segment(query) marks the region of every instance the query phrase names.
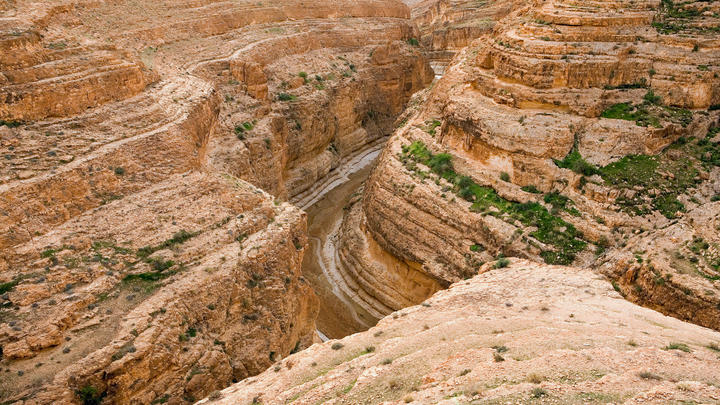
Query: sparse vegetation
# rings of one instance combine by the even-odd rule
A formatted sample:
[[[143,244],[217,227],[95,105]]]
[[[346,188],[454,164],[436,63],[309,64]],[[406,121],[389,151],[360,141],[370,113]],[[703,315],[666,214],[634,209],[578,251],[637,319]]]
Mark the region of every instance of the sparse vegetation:
[[[708,171],[715,166],[720,166],[720,144],[708,141],[710,134],[704,139],[689,139],[681,138],[659,155],[655,156],[643,155],[629,155],[604,167],[597,167],[585,161],[575,147],[563,161],[554,161],[559,166],[586,175],[599,174],[608,186],[633,191],[621,193],[616,200],[622,211],[635,215],[646,215],[655,209],[668,218],[675,218],[678,212],[684,211],[685,207],[677,198],[700,181],[699,169]],[[654,190],[652,195],[649,190]]]
[[[681,343],[673,342],[662,349],[665,350],[678,350],[689,353],[692,352],[691,348],[686,344],[685,343]]]
[[[509,259],[503,257],[499,257],[501,258],[498,258],[493,266],[494,269],[498,269],[507,267],[510,263]]]
[[[418,162],[430,168],[431,172],[453,185],[453,191],[460,197],[472,203],[470,211],[496,216],[510,222],[520,221],[524,226],[534,226],[539,228],[529,235],[544,243],[554,247],[554,250],[546,250],[540,254],[547,263],[556,264],[569,264],[574,260],[575,254],[583,250],[587,244],[573,225],[552,214],[542,205],[534,202],[524,203],[519,203],[506,200],[501,197],[491,188],[478,185],[470,177],[461,175],[455,172],[451,162],[452,156],[444,153],[432,154],[422,142],[416,141],[409,145],[404,146],[399,158],[409,170],[428,176],[417,166]]]
[[[534,185],[529,185],[521,187],[521,190],[527,192],[535,194],[542,194],[542,192],[537,189]]]
[[[531,394],[532,398],[536,398],[537,399],[548,395],[547,391],[545,389],[541,388],[537,387],[539,388],[534,388],[531,392]]]
[[[83,405],[100,405],[106,393],[99,391],[95,386],[87,385],[75,391],[77,397],[81,401]]]
[[[293,101],[297,99],[297,96],[288,93],[282,92],[277,95],[277,99],[280,101]]]
[[[646,94],[642,103],[637,105],[626,102],[612,105],[602,112],[601,117],[605,118],[635,121],[636,125],[646,127],[651,126],[657,128],[662,128],[661,121],[667,121],[679,124],[684,127],[688,125],[692,122],[692,112],[686,109],[664,106],[661,103],[661,98],[649,90]]]
[[[539,384],[545,380],[546,379],[542,376],[535,373],[531,373],[527,378],[527,381],[532,383],[535,384]]]
[[[11,128],[13,128],[18,127],[24,124],[22,121],[2,120],[0,120],[0,126],[5,126]]]
[[[646,371],[642,372],[641,371],[638,375],[640,378],[650,380],[662,380],[662,377],[659,376],[653,373]]]

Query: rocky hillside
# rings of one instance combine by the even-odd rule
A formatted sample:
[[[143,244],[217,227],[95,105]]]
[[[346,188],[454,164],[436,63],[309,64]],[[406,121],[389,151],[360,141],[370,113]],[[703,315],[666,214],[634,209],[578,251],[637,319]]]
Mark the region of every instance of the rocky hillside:
[[[276,361],[313,343],[318,302],[300,270],[307,239],[305,214],[286,200],[308,198],[347,158],[381,142],[412,93],[426,85],[433,75],[423,56],[408,40],[417,36],[407,7],[396,1],[309,2],[191,1],[136,2],[32,1],[0,1],[0,93],[0,147],[3,159],[0,175],[0,402],[35,404],[54,403],[189,403],[245,377],[257,374]]]
[[[348,287],[370,306],[398,310],[401,298],[426,295],[425,282],[400,292],[386,293],[388,281],[411,271],[414,280],[430,279],[442,286],[472,276],[482,264],[502,255],[595,269],[612,280],[616,289],[630,300],[716,330],[720,324],[720,205],[720,111],[720,44],[717,39],[719,23],[717,3],[674,3],[670,1],[594,2],[553,1],[515,10],[497,23],[491,37],[478,39],[459,53],[438,83],[407,114],[403,125],[389,141],[359,203],[355,203],[346,219],[352,229],[342,237],[352,259],[344,272]],[[375,260],[377,251],[388,252],[399,266],[384,266]]]
[[[315,403],[350,404],[564,403],[571,404],[606,403],[715,403],[720,401],[718,357],[720,333],[671,318],[627,302],[601,277],[588,270],[538,264],[523,260],[513,260],[507,268],[503,262],[488,263],[480,269],[481,275],[455,284],[419,305],[403,309],[385,318],[368,331],[319,344],[276,363],[273,368],[213,395],[202,404],[311,404]]]

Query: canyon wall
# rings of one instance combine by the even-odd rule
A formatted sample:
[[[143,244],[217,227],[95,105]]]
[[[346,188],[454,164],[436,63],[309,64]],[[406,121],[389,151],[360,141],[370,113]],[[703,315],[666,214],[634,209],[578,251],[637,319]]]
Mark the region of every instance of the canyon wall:
[[[404,2],[410,6],[412,19],[418,26],[420,34],[418,40],[436,70],[436,74],[440,74],[457,53],[476,39],[489,36],[493,31],[496,23],[516,9],[527,6],[528,2],[511,0],[507,1],[427,0],[418,2],[405,0]]]
[[[201,402],[215,404],[281,404],[286,403],[309,404],[321,402],[345,404],[405,403],[424,404],[477,403],[623,403],[628,404],[690,402],[711,403],[720,400],[718,356],[720,333],[668,317],[626,301],[605,281],[589,270],[548,265],[514,259],[504,267],[486,264],[474,278],[456,283],[419,305],[406,308],[392,314],[367,331],[316,345],[276,363],[273,368],[222,391]]]
[[[341,3],[203,1],[120,2],[3,2],[0,29],[0,143],[4,163],[0,168],[0,363],[3,375],[0,384],[0,403],[190,403],[243,378],[257,374],[281,358],[309,346],[316,337],[317,299],[300,270],[307,243],[306,215],[286,200],[307,197],[346,159],[383,141],[408,98],[432,79],[432,71],[418,48],[407,41],[417,35],[408,8],[399,2],[366,0]]]
[[[715,329],[720,325],[720,265],[718,261],[720,214],[720,152],[719,133],[720,45],[715,32],[720,25],[716,4],[691,4],[654,1],[577,4],[571,1],[534,2],[513,11],[496,23],[491,37],[477,39],[457,54],[441,79],[410,111],[386,146],[359,202],[345,220],[359,225],[341,235],[347,246],[365,246],[347,251],[349,267],[344,272],[360,296],[371,296],[396,311],[403,297],[429,294],[424,285],[389,296],[381,287],[397,276],[377,266],[372,255],[374,244],[404,265],[398,274],[419,273],[413,279],[431,278],[441,287],[474,275],[483,264],[502,255],[595,269],[612,280],[614,287],[630,300],[682,319]]]

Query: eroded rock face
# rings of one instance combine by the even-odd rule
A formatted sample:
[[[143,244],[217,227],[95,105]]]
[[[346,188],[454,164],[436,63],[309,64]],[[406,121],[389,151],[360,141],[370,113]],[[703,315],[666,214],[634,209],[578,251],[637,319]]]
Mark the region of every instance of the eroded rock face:
[[[539,264],[523,260],[513,260],[508,267],[492,269],[490,263],[480,269],[481,275],[455,284],[420,305],[403,309],[385,318],[368,331],[313,346],[278,363],[274,368],[222,391],[202,403],[249,404],[254,401],[270,404],[294,403],[309,404],[321,401],[335,403],[419,403],[426,404],[483,401],[523,403],[538,400],[564,403],[612,401],[618,403],[664,403],[676,401],[716,402],[720,399],[717,343],[720,333],[668,317],[625,301],[607,281],[588,270]]]
[[[28,376],[12,374],[6,382],[31,388],[30,378],[50,378],[50,382],[31,394],[25,403],[73,402],[77,397],[76,391],[90,390],[117,403],[150,402],[158,398],[201,398],[213,390],[261,371],[276,359],[311,343],[318,302],[299,271],[306,239],[304,214],[288,204],[274,205],[271,197],[250,185],[230,177],[196,173],[176,176],[161,184],[74,218],[47,234],[15,249],[16,254],[9,262],[15,280],[22,280],[7,296],[18,309],[9,313],[2,329],[3,355],[14,370],[41,363],[37,372]],[[58,364],[73,363],[62,369]]]
[[[283,198],[306,199],[314,192],[312,185],[324,178],[350,156],[373,144],[392,132],[394,121],[411,95],[428,84],[432,77],[432,72],[422,55],[401,40],[413,34],[406,20],[384,23],[365,21],[362,26],[368,30],[361,35],[356,31],[338,32],[337,27],[325,28],[327,32],[307,34],[298,39],[291,38],[296,52],[288,54],[285,40],[258,45],[258,51],[264,54],[263,58],[255,58],[253,53],[245,57],[255,61],[268,58],[264,68],[263,89],[255,99],[244,94],[242,85],[234,85],[233,79],[218,79],[226,100],[220,115],[219,135],[210,145],[211,162],[217,167],[246,179]],[[259,69],[256,61],[251,65],[243,62],[244,72]],[[248,94],[253,94],[256,85],[247,84]],[[305,44],[313,44],[315,49],[305,50]],[[232,61],[231,69],[235,78],[236,68]],[[266,54],[279,53],[274,59]],[[209,77],[219,76],[213,72]]]
[[[496,24],[491,37],[481,38],[464,48],[388,143],[364,192],[362,205],[353,208],[369,237],[400,262],[414,263],[416,269],[443,285],[471,276],[485,262],[502,255],[591,268],[609,276],[629,299],[716,330],[720,321],[717,204],[720,170],[718,57],[716,4],[707,5],[664,2],[575,3],[555,0],[517,8]],[[362,250],[352,260],[373,267]],[[342,237],[355,244],[361,239],[355,231]]]
[[[316,183],[327,178],[343,160],[383,141],[410,95],[431,81],[432,73],[423,55],[406,41],[417,35],[407,7],[397,1],[307,2],[170,1],[166,2],[0,2],[4,17],[0,25],[0,146],[4,163],[0,168],[0,359],[4,375],[0,384],[0,401],[27,403],[189,403],[260,371],[289,354],[312,344],[319,302],[300,272],[307,241],[305,213],[284,201],[311,197]]]
[[[488,2],[478,1],[452,0],[430,0],[420,1],[404,0],[412,10],[412,19],[417,24],[420,31],[419,42],[423,47],[428,56],[437,66],[436,73],[441,73],[444,68],[457,53],[476,39],[491,34],[497,21],[505,17],[517,8],[525,6],[527,2],[513,1],[492,1]]]

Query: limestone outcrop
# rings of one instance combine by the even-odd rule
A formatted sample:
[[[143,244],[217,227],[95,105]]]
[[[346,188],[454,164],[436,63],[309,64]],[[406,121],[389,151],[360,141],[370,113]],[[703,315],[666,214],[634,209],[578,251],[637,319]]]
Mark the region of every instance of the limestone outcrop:
[[[412,7],[412,20],[418,25],[420,33],[419,42],[436,68],[436,73],[441,73],[444,68],[458,52],[470,44],[473,40],[490,35],[496,23],[517,8],[525,6],[527,2],[511,1],[489,1],[443,0],[427,0],[419,2],[406,0],[405,3]]]
[[[287,1],[37,2],[20,0],[0,3],[0,148],[3,161],[0,170],[0,402],[32,404],[51,403],[188,403],[261,371],[279,359],[312,344],[319,303],[300,268],[307,245],[306,215],[287,200],[309,197],[343,160],[381,143],[411,95],[428,84],[433,74],[420,49],[408,42],[417,35],[407,7],[400,2],[368,0],[336,3]]]
[[[354,229],[341,236],[351,246],[375,245],[442,286],[472,276],[482,264],[502,255],[595,269],[608,276],[628,299],[716,330],[720,324],[720,268],[716,259],[719,242],[717,229],[720,166],[719,59],[717,4],[664,2],[591,2],[555,1],[531,3],[513,10],[496,23],[492,35],[478,39],[458,53],[442,77],[405,118],[385,148],[365,189],[361,204],[355,204],[347,220],[362,224],[363,236]],[[353,249],[346,273],[360,296],[373,296],[373,288],[365,287],[355,268],[375,269],[367,250]],[[384,305],[398,311],[400,297],[415,294],[407,291],[392,297],[377,294]],[[365,278],[375,277],[382,286],[396,275],[369,270]]]
[[[480,275],[455,284],[419,305],[406,308],[386,317],[368,331],[316,345],[276,363],[275,367],[224,390],[201,402],[211,404],[284,404],[312,404],[320,401],[337,404],[413,403],[418,404],[487,403],[623,403],[627,404],[687,402],[712,403],[720,400],[717,343],[720,333],[668,317],[624,300],[606,280],[589,270],[547,265],[514,259],[505,267],[491,262],[480,268]]]

